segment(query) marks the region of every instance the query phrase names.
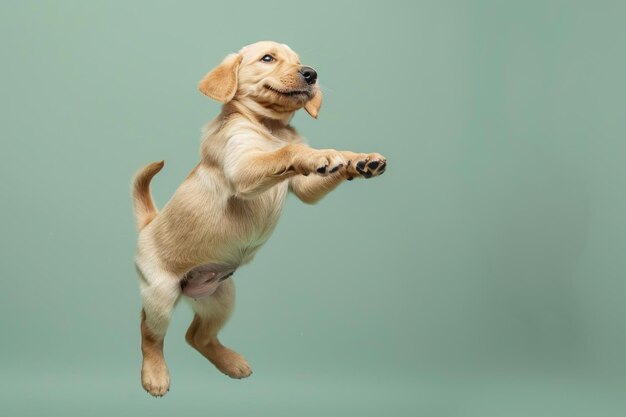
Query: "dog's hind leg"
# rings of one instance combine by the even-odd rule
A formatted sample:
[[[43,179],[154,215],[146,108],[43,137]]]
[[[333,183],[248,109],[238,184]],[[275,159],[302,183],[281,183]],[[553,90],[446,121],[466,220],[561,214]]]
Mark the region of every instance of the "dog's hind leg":
[[[233,309],[235,296],[234,286],[232,278],[224,281],[212,295],[196,299],[188,299],[195,313],[194,318],[186,334],[186,341],[211,362],[223,373],[230,377],[238,379],[248,377],[252,372],[250,366],[243,356],[224,346],[220,342],[217,335],[228,319]]]
[[[143,358],[141,373],[142,385],[147,392],[154,396],[163,396],[169,389],[170,382],[168,370],[163,353],[164,338],[169,324],[172,312],[180,295],[180,284],[176,276],[160,271],[147,273],[138,267],[137,269],[140,276],[140,284],[143,306],[141,314],[141,333],[142,341],[141,346]]]

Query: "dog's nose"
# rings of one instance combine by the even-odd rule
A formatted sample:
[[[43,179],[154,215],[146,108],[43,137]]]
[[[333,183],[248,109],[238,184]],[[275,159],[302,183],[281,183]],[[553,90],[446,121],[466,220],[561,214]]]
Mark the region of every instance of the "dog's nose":
[[[308,84],[315,84],[317,77],[317,73],[313,68],[306,66],[302,66],[299,71],[302,75],[307,83]]]

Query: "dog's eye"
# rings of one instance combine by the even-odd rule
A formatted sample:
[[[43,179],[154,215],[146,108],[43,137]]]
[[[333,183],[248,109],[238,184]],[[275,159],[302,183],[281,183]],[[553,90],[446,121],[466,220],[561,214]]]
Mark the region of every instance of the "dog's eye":
[[[266,62],[271,62],[275,60],[275,58],[268,54],[265,54],[261,59],[261,61]]]

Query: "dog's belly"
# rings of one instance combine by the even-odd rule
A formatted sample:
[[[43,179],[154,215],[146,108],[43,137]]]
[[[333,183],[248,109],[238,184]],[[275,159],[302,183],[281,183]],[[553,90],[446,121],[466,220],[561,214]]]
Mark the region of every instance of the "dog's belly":
[[[195,299],[212,295],[218,289],[222,282],[231,277],[239,265],[250,262],[258,250],[269,238],[279,217],[263,215],[263,217],[250,216],[251,223],[249,227],[250,232],[239,235],[233,234],[233,239],[225,239],[221,248],[210,245],[207,249],[207,259],[216,259],[209,261],[214,263],[208,263],[195,266],[182,276],[180,283],[182,294]],[[241,229],[242,225],[240,221],[238,225]]]
[[[138,257],[155,258],[169,271],[179,276],[181,280],[188,272],[205,265],[227,265],[232,269],[251,261],[258,250],[270,237],[279,219],[288,190],[287,182],[274,187],[256,198],[247,200],[215,195],[200,184],[194,183],[187,185],[183,192],[178,191],[155,220],[146,227],[139,240]],[[193,283],[188,291],[196,290]],[[193,200],[187,197],[193,195]]]
[[[225,230],[226,234],[223,243],[219,249],[223,257],[219,260],[231,264],[241,265],[250,262],[256,253],[272,234],[278,222],[287,192],[287,184],[280,184],[253,201],[232,199],[229,203],[225,220],[231,225]]]
[[[180,282],[182,294],[195,299],[211,295],[215,292],[222,282],[232,276],[236,268],[213,264],[207,264],[195,267],[184,275]]]

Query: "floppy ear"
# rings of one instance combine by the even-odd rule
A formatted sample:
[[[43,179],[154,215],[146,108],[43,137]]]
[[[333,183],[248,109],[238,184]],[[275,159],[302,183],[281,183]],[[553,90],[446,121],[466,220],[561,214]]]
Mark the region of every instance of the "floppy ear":
[[[238,70],[243,57],[241,54],[229,54],[218,66],[211,71],[199,82],[198,87],[201,92],[207,96],[219,102],[226,103],[230,101],[234,96],[237,90],[238,78]]]
[[[304,107],[311,117],[317,119],[318,114],[322,104],[322,95],[321,91],[318,87],[316,92],[312,98],[306,103]]]

